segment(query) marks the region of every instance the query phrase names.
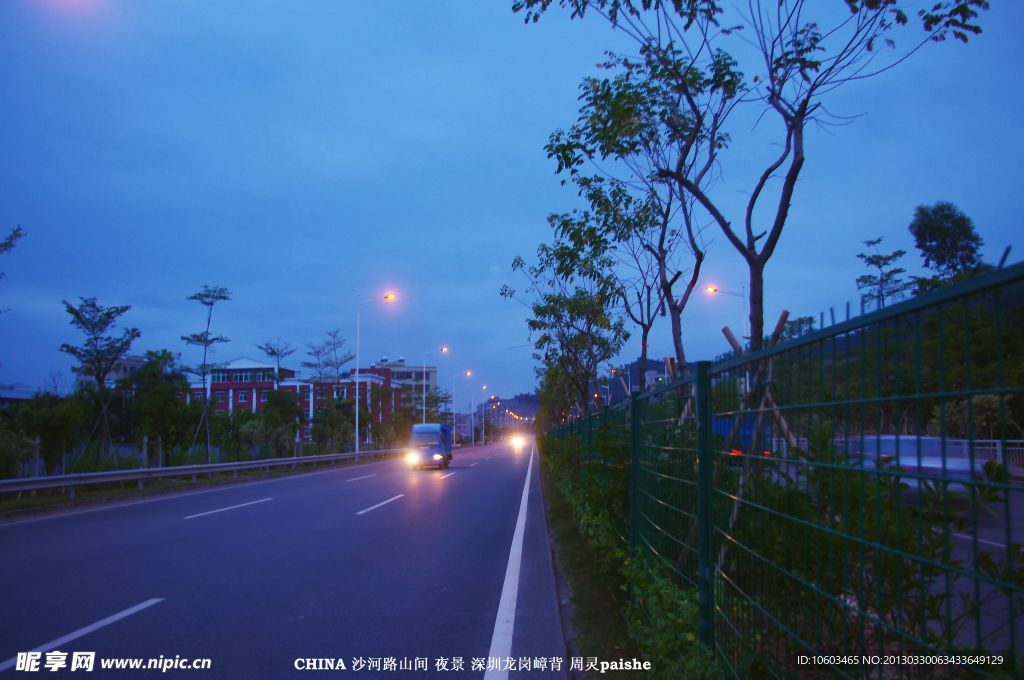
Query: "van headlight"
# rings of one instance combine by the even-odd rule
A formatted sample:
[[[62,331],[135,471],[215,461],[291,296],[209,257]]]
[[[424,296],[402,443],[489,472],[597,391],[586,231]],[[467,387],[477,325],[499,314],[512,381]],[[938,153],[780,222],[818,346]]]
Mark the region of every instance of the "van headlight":
[[[406,454],[405,459],[408,464],[413,465],[420,463],[422,457],[420,453],[411,451]]]
[[[443,456],[444,455],[435,453],[433,456],[432,456],[434,460],[439,460],[443,459]]]

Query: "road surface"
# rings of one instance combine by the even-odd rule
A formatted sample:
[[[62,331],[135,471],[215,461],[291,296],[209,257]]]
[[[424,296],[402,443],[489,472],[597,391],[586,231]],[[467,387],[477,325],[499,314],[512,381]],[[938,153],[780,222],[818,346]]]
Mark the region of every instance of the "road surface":
[[[0,673],[15,677],[35,675],[16,671],[16,653],[39,649],[42,674],[49,650],[68,652],[96,652],[93,673],[59,671],[75,677],[309,678],[295,666],[324,666],[339,658],[347,665],[341,677],[413,678],[431,676],[485,678],[473,661],[499,655],[535,665],[529,677],[562,678],[566,671],[536,670],[537,658],[565,658],[540,489],[538,452],[529,443],[518,453],[506,444],[457,449],[450,469],[411,471],[398,459],[0,524]],[[101,670],[100,659],[210,659],[210,670]],[[466,672],[438,671],[439,661],[453,668],[460,657]],[[491,671],[487,680],[504,676]]]

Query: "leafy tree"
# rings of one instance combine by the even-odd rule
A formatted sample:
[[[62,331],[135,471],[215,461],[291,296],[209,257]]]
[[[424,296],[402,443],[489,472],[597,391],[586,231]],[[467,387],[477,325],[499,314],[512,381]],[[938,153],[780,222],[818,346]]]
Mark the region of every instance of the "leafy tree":
[[[201,365],[190,370],[201,378],[203,393],[203,406],[199,422],[192,440],[193,447],[200,431],[205,425],[205,442],[206,462],[211,463],[209,415],[209,408],[207,396],[207,377],[212,367],[208,360],[215,345],[231,341],[227,337],[220,335],[213,335],[210,330],[212,321],[213,308],[217,302],[230,300],[230,293],[226,288],[218,286],[211,286],[204,284],[200,291],[188,297],[189,300],[194,300],[207,307],[207,317],[205,331],[181,336],[182,340],[188,345],[202,347],[203,355]]]
[[[220,448],[224,461],[237,461],[248,459],[256,448],[261,444],[261,429],[260,414],[244,410],[237,410],[233,413],[221,412],[212,413],[210,419],[211,423],[212,441]]]
[[[863,241],[864,245],[875,250],[873,254],[861,253],[856,256],[863,261],[865,265],[876,270],[876,274],[869,274],[858,277],[856,282],[859,291],[868,291],[862,294],[864,301],[875,303],[877,309],[884,308],[887,300],[891,301],[901,299],[912,287],[912,282],[904,280],[901,276],[907,272],[902,267],[893,266],[907,253],[900,249],[888,254],[881,254],[878,250],[878,246],[884,239],[880,238]]]
[[[739,9],[717,0],[559,0],[557,5],[571,10],[572,18],[582,18],[590,10],[639,43],[638,58],[612,55],[604,66],[617,74],[583,90],[581,116],[593,116],[586,125],[596,132],[587,141],[620,157],[663,129],[681,143],[678,154],[654,161],[656,176],[673,182],[680,195],[692,199],[700,213],[696,219],[713,221],[748,265],[751,349],[760,349],[764,341],[764,271],[780,240],[806,160],[805,132],[809,125],[828,125],[839,121],[829,118],[825,102],[830,94],[850,81],[867,79],[896,65],[927,41],[941,41],[948,37],[964,42],[981,31],[976,17],[988,7],[988,0],[952,0],[925,4],[899,0],[862,1],[752,0]],[[750,179],[747,203],[736,215],[730,214],[736,183],[713,182],[727,150],[736,142],[730,122],[740,107],[752,107],[763,120],[742,144],[745,148],[765,142],[772,156]],[[924,32],[924,40],[913,39],[908,49],[898,53],[893,36],[918,7],[917,15]],[[537,21],[555,0],[513,0],[513,11],[524,12],[526,21]],[[637,104],[636,94],[648,86],[657,94],[654,107]],[[580,155],[571,153],[559,161],[570,166],[580,165]],[[883,63],[877,47],[892,47],[892,59]],[[750,130],[745,118],[738,129]]]
[[[909,227],[925,266],[944,279],[951,279],[978,269],[982,264],[979,250],[983,242],[975,229],[972,220],[952,203],[941,201],[931,206],[918,206]]]
[[[647,337],[658,313],[669,317],[677,364],[685,367],[681,315],[697,284],[705,254],[697,224],[694,197],[680,192],[671,178],[665,177],[661,169],[669,166],[690,177],[699,186],[706,187],[713,178],[713,165],[692,150],[698,138],[682,133],[675,112],[678,105],[678,92],[669,82],[651,79],[632,61],[615,59],[602,67],[621,69],[614,78],[586,78],[581,85],[581,111],[576,123],[567,130],[553,133],[546,148],[549,156],[558,162],[557,172],[567,172],[591,207],[589,212],[574,211],[571,221],[562,215],[556,232],[575,246],[592,246],[614,253],[619,263],[612,272],[617,276],[625,314],[641,329],[641,360],[646,359]],[[583,175],[584,165],[598,169],[598,176]]]
[[[138,438],[145,436],[154,442],[156,460],[163,460],[164,446],[182,446],[186,444],[185,421],[188,410],[180,395],[187,393],[189,388],[184,369],[178,362],[178,357],[167,350],[146,352],[146,362],[135,372],[125,379],[125,386],[131,394],[130,407]]]
[[[534,357],[547,366],[557,366],[566,373],[574,388],[578,409],[584,414],[590,409],[591,387],[597,381],[599,367],[616,356],[629,336],[622,319],[615,314],[617,294],[613,279],[598,272],[607,271],[607,263],[592,263],[590,275],[581,277],[574,275],[565,279],[558,269],[564,259],[559,253],[567,247],[563,242],[553,246],[541,245],[538,249],[538,264],[528,267],[520,257],[515,259],[512,269],[524,271],[529,283],[527,290],[533,301],[528,305],[534,315],[526,322],[534,339]],[[516,291],[507,285],[502,290],[503,297],[516,299]]]
[[[9,428],[5,422],[0,421],[0,479],[17,477],[19,456],[22,449],[21,437]]]
[[[261,426],[262,441],[273,455],[281,456],[290,454],[303,413],[300,397],[297,393],[285,390],[277,390],[270,392],[267,400],[258,414]]]
[[[23,230],[19,225],[10,231],[7,236],[2,240],[0,240],[0,255],[6,254],[14,248],[16,243],[25,235]],[[0,271],[0,279],[4,278],[5,274]],[[0,308],[0,314],[8,310]]]
[[[813,316],[805,316],[786,321],[783,331],[782,336],[783,341],[794,339],[807,334],[813,331],[815,326],[815,321]]]
[[[273,342],[269,341],[261,345],[256,345],[267,357],[275,362],[275,387],[280,388],[280,380],[281,360],[293,354],[296,350],[291,345],[279,339]]]
[[[78,395],[66,397],[43,391],[17,407],[14,419],[15,427],[27,438],[40,437],[40,452],[48,474],[55,474],[59,472],[69,443],[73,443],[84,422],[84,412],[82,400]]]
[[[85,335],[85,342],[80,347],[65,343],[60,346],[60,350],[72,356],[79,361],[78,372],[89,377],[94,381],[99,410],[98,424],[100,431],[100,448],[109,454],[111,445],[109,415],[111,392],[106,380],[115,363],[126,355],[132,344],[142,333],[136,328],[125,328],[120,336],[109,335],[119,318],[131,308],[127,305],[107,307],[100,306],[95,297],[80,298],[80,305],[76,307],[67,301],[62,301],[67,312],[71,317],[71,323]]]
[[[330,452],[336,451],[338,447],[352,442],[354,435],[354,421],[353,403],[349,401],[336,400],[325,394],[325,400],[318,400],[322,405],[315,410],[312,425],[312,438],[322,448]]]
[[[426,406],[426,422],[447,422],[452,400],[451,394],[446,391],[437,388],[427,389]]]
[[[590,278],[599,284],[604,277],[609,277],[623,312],[640,330],[641,363],[646,364],[649,347],[648,339],[657,316],[668,312],[678,362],[683,362],[681,313],[696,284],[704,254],[698,245],[690,222],[685,231],[671,228],[673,213],[677,212],[671,188],[662,196],[656,187],[650,186],[645,194],[636,194],[622,181],[575,175],[574,180],[590,204],[590,210],[549,216],[560,244],[552,251],[558,261],[556,272],[563,278]],[[676,261],[682,232],[689,237],[687,253],[693,258],[684,292],[678,298],[674,289],[685,269]],[[564,143],[571,146],[580,144],[577,140]]]

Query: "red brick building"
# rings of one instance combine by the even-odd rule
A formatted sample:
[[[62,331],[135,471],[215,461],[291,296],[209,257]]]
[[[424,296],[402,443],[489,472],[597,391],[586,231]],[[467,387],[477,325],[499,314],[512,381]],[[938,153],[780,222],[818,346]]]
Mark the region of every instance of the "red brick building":
[[[239,358],[211,370],[206,388],[212,409],[216,412],[232,413],[239,411],[259,412],[275,388],[298,393],[303,410],[301,424],[301,437],[308,442],[312,438],[311,425],[317,410],[325,408],[336,400],[353,400],[356,394],[354,372],[337,380],[309,380],[298,378],[294,370],[281,367],[280,372],[280,385],[275,379],[276,366],[246,358]],[[405,403],[411,403],[407,389],[392,384],[390,368],[370,367],[359,371],[359,397],[365,412],[369,412],[371,422],[382,426],[390,422],[395,411]],[[192,380],[186,400],[203,399],[203,388],[200,382]]]

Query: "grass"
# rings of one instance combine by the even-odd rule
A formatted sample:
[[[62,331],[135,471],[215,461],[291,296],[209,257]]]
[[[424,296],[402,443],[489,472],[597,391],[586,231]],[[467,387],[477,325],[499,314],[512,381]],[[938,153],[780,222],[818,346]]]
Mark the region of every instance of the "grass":
[[[270,468],[267,472],[260,468],[240,471],[235,478],[231,472],[206,475],[202,474],[196,475],[196,482],[187,474],[180,477],[146,480],[141,491],[133,481],[75,487],[75,500],[69,500],[67,494],[58,489],[39,491],[33,495],[29,492],[0,496],[0,521],[56,510],[71,510],[119,500],[143,498],[211,487],[276,478],[322,470],[326,467],[343,467],[354,465],[354,461],[345,460],[337,463],[303,464],[293,469],[287,465]]]
[[[595,657],[603,661],[642,658],[633,641],[628,637],[627,626],[621,611],[626,596],[617,583],[612,582],[592,567],[598,561],[593,551],[573,523],[570,508],[558,488],[547,465],[541,465],[543,491],[547,507],[548,524],[556,560],[565,581],[571,596],[572,612],[570,629],[567,633],[570,656]],[[637,677],[644,672],[609,671],[602,675],[592,671],[585,676],[591,678]]]

